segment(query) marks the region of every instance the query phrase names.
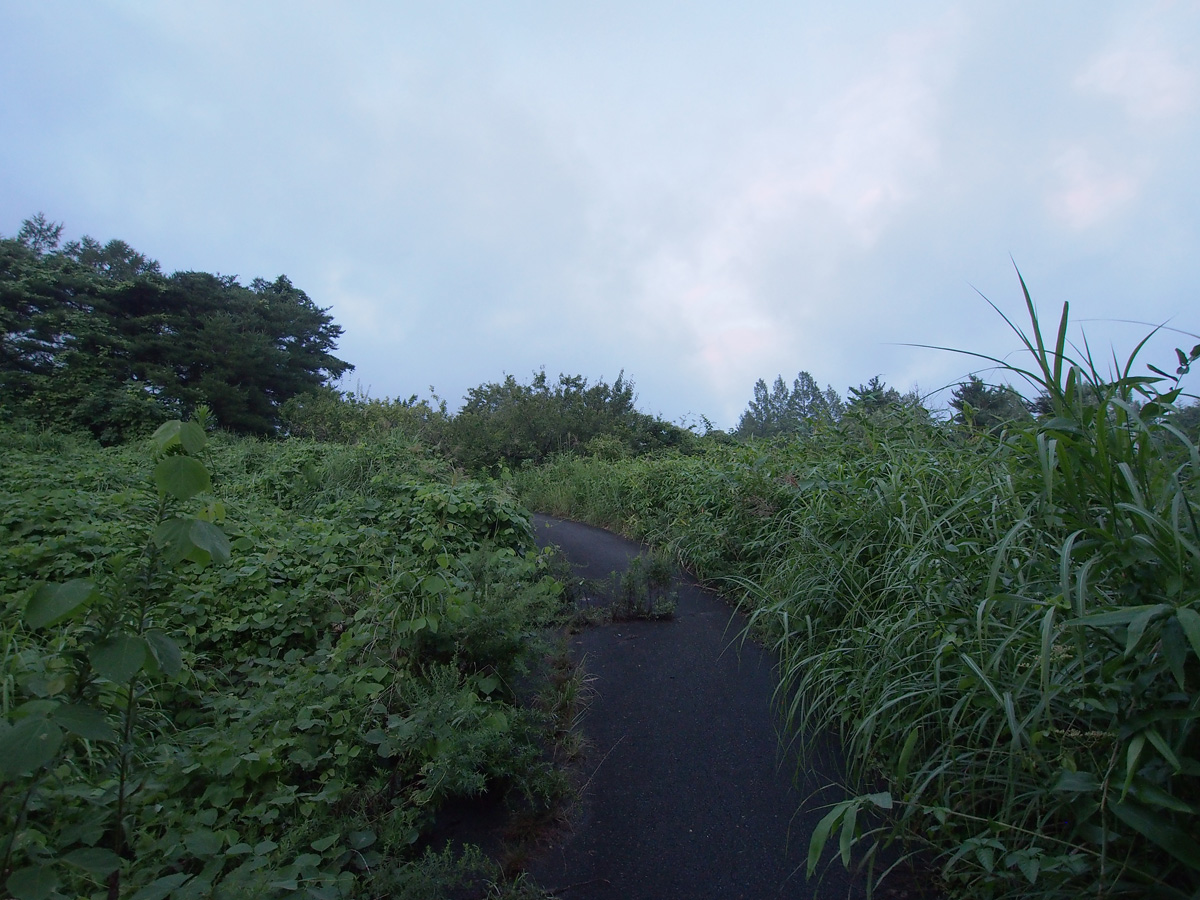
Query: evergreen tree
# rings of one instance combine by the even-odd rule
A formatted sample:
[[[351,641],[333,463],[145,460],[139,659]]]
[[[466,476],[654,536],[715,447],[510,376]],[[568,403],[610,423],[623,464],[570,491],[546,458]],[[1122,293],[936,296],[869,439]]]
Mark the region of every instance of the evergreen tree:
[[[986,385],[978,376],[972,374],[967,381],[959,384],[952,393],[950,405],[956,412],[953,421],[963,426],[982,431],[998,431],[1011,422],[1027,420],[1032,416],[1029,407],[1021,396],[1011,387]]]
[[[822,392],[810,372],[800,371],[790,390],[780,374],[769,390],[764,379],[759,379],[754,386],[753,398],[739,420],[737,435],[744,437],[766,437],[783,434],[804,434],[814,425],[821,422],[837,422],[845,411],[842,400],[830,385]]]
[[[894,388],[887,386],[880,376],[876,375],[871,378],[867,384],[849,388],[850,398],[847,410],[860,414],[871,415],[883,412],[893,407],[898,407],[902,405],[903,399],[898,391]]]
[[[235,431],[268,434],[276,430],[280,404],[335,379],[353,367],[332,354],[342,329],[283,275],[272,282],[258,279],[248,289],[232,278],[188,271],[163,277],[157,263],[118,240],[103,245],[88,237],[57,250],[62,227],[39,216],[25,222],[17,239],[0,239],[0,411],[45,423],[88,428],[105,442],[119,441],[162,420],[183,415],[200,403],[207,403],[222,426]]]

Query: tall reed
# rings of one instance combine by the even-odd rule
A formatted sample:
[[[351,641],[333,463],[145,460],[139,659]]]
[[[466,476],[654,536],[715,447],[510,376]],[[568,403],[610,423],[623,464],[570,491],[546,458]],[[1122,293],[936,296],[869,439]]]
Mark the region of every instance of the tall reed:
[[[684,560],[744,598],[754,628],[780,652],[780,700],[789,731],[800,736],[832,727],[845,738],[850,779],[863,793],[832,808],[811,842],[812,870],[832,842],[843,858],[877,861],[890,841],[926,849],[951,892],[967,897],[1196,896],[1200,883],[1200,530],[1197,526],[1197,445],[1170,422],[1183,376],[1200,353],[1179,351],[1178,371],[1133,372],[1144,341],[1104,372],[1088,350],[1069,346],[1067,306],[1049,340],[1026,290],[1027,330],[1006,319],[1027,353],[1024,366],[991,359],[1043,395],[1044,417],[991,439],[913,417],[817,431],[802,442],[712,447],[706,457],[614,462],[566,460],[526,480],[526,491],[561,489],[565,511],[585,517],[597,509],[635,533],[673,546]]]

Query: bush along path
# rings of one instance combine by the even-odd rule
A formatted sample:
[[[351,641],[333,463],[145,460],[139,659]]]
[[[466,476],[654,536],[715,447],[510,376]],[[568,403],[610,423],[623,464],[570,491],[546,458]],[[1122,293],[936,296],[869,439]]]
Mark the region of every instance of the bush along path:
[[[772,703],[774,680],[772,656],[753,643],[740,641],[743,624],[724,602],[686,578],[680,578],[673,618],[620,620],[585,628],[572,638],[572,650],[588,674],[591,696],[581,727],[588,745],[582,794],[572,827],[529,864],[530,873],[544,888],[563,899],[710,898],[842,897],[864,893],[839,866],[828,869],[820,882],[804,878],[809,837],[828,805],[841,800],[836,747],[814,741],[801,764],[780,745]],[[561,547],[578,575],[595,583],[626,567],[647,548],[596,527],[535,515],[537,542]]]

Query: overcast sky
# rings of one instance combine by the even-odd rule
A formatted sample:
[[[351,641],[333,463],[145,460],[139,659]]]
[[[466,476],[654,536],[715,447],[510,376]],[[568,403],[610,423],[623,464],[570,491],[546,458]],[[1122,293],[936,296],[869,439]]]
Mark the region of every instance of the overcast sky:
[[[0,233],[10,236],[36,211],[66,224],[65,237],[121,238],[171,270],[203,270],[250,279],[286,274],[344,327],[339,354],[357,367],[344,384],[381,396],[426,395],[430,384],[455,408],[468,388],[510,373],[525,381],[537,368],[611,380],[622,370],[636,383],[642,408],[673,420],[706,415],[719,427],[733,426],[757,379],[808,371],[843,394],[877,374],[901,390],[952,385],[979,363],[902,343],[949,345],[1002,356],[1017,344],[977,291],[1016,317],[1022,313],[1015,261],[1048,319],[1067,301],[1100,355],[1127,351],[1147,329],[1114,321],[1131,318],[1200,333],[1200,2],[1004,2],[520,2],[137,2],[0,0]],[[1196,339],[1169,333],[1145,358],[1164,366]]]

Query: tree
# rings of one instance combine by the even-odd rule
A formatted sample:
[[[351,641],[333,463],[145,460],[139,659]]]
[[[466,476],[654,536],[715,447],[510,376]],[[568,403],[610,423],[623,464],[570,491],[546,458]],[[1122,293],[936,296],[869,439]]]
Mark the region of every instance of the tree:
[[[811,374],[801,371],[789,389],[780,374],[769,390],[764,379],[759,379],[754,386],[754,396],[739,421],[737,432],[741,437],[767,437],[782,434],[806,433],[818,422],[838,422],[844,411],[844,403],[830,385],[822,392]]]
[[[55,223],[48,221],[42,212],[38,212],[33,218],[24,220],[16,238],[17,242],[31,250],[36,254],[40,256],[53,251],[57,248],[64,227],[62,223]]]
[[[117,239],[111,240],[104,245],[86,235],[79,241],[68,242],[63,249],[63,254],[103,276],[118,281],[132,279],[142,275],[161,274],[159,263],[136,251],[124,241]]]
[[[867,384],[849,388],[850,398],[848,405],[848,410],[858,414],[869,415],[877,414],[902,405],[902,398],[899,392],[894,388],[887,386],[880,376],[876,375],[871,378]]]
[[[637,410],[633,384],[621,372],[611,386],[602,380],[591,386],[585,377],[561,375],[553,385],[542,370],[524,385],[508,374],[502,382],[483,384],[468,391],[463,408],[446,426],[447,450],[463,465],[474,470],[502,462],[513,467],[526,460],[540,462],[552,454],[583,449],[601,436],[607,438],[605,453],[612,453],[614,440],[630,454],[638,454],[665,447],[679,446],[687,442],[690,432]]]
[[[269,434],[278,428],[280,406],[292,397],[316,389],[354,368],[332,354],[343,330],[303,292],[282,275],[273,281],[256,279],[248,289],[234,278],[182,271],[164,278],[157,264],[120,240],[102,244],[88,237],[55,251],[62,226],[34,220],[23,225],[24,239],[0,239],[0,410],[42,422],[86,427],[106,442],[116,442],[164,419],[184,416],[199,403],[207,403],[222,426],[234,431]]]
[[[788,412],[797,420],[837,422],[844,412],[844,403],[832,386],[827,386],[823,392],[811,374],[806,371],[801,371],[793,383]]]
[[[998,432],[1006,425],[1014,422],[1030,420],[1031,416],[1029,407],[1021,396],[1009,386],[989,386],[973,373],[967,381],[959,384],[952,393],[950,405],[956,412],[953,421],[960,425],[980,431]]]

